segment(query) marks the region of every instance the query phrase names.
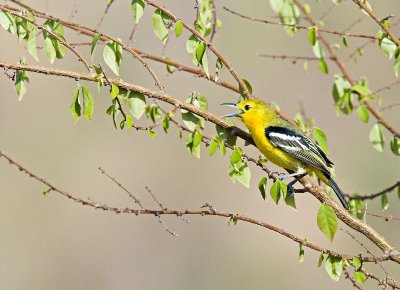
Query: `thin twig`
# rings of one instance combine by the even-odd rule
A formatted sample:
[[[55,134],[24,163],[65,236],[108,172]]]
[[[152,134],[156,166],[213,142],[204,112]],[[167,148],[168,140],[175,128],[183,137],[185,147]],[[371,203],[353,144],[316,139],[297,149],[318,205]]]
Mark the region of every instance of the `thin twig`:
[[[97,203],[92,200],[86,200],[76,197],[72,194],[61,189],[60,189],[45,179],[37,175],[1,151],[0,152],[0,158],[2,157],[8,161],[10,165],[17,167],[19,171],[24,173],[46,186],[52,191],[56,192],[67,198],[72,200],[80,204],[109,212],[139,215],[179,215],[177,216],[186,215],[215,216],[227,218],[231,218],[234,214],[213,210],[192,210],[188,209],[182,210],[159,210],[143,209],[121,208],[112,207],[105,204]],[[241,215],[234,215],[237,220],[257,225],[275,232],[296,242],[301,244],[310,249],[333,256],[349,259],[355,258],[354,256],[346,254],[342,254],[335,251],[323,248],[302,238],[296,236],[285,230],[253,218]],[[381,256],[379,257],[363,257],[362,260],[365,263],[370,262],[374,262],[378,259],[380,261],[390,260],[388,256]]]
[[[256,22],[264,23],[267,24],[283,26],[288,27],[292,27],[303,30],[309,30],[311,27],[300,25],[292,24],[288,24],[280,22],[272,21],[264,19],[261,19],[255,18],[241,14],[228,8],[224,6],[223,9],[229,12],[242,18]],[[325,33],[342,36],[353,37],[358,38],[377,39],[377,37],[376,36],[360,34],[344,33],[336,31],[326,30],[328,29],[319,28],[318,30]]]
[[[397,181],[396,183],[378,192],[367,195],[356,195],[356,196],[345,194],[345,195],[351,199],[360,200],[372,200],[386,193],[390,192],[398,187],[400,187],[400,181]]]

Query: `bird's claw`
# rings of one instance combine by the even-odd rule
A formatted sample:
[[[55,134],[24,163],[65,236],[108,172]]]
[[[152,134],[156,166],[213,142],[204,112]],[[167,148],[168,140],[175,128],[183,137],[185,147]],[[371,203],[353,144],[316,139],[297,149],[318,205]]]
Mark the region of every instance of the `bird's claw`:
[[[285,196],[291,196],[295,194],[295,188],[294,190],[293,186],[289,185],[287,188],[287,195]]]

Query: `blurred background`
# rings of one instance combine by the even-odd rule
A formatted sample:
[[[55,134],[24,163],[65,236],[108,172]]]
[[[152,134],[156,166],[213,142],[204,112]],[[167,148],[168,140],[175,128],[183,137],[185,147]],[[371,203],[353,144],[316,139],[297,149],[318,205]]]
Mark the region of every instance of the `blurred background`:
[[[42,195],[45,187],[12,167],[4,159],[0,161],[0,289],[322,289],[339,289],[352,287],[348,280],[333,282],[322,267],[317,267],[319,253],[305,249],[305,263],[298,263],[298,244],[266,229],[241,222],[228,226],[225,218],[189,216],[190,224],[174,216],[162,217],[169,228],[177,233],[179,237],[170,236],[154,216],[117,215],[82,206],[52,192],[47,196]],[[137,196],[147,208],[158,208],[144,188],[149,186],[165,207],[173,209],[198,209],[207,202],[218,210],[247,215],[280,227],[322,246],[342,252],[356,254],[366,251],[340,230],[331,244],[318,229],[316,219],[319,202],[309,194],[296,195],[297,211],[283,204],[275,205],[270,197],[264,202],[256,186],[263,173],[251,163],[252,180],[250,189],[231,182],[228,174],[229,156],[210,156],[203,146],[201,159],[194,158],[185,148],[185,137],[179,140],[179,131],[173,127],[167,136],[160,127],[154,140],[144,131],[115,130],[111,118],[104,113],[111,102],[107,88],[98,93],[95,85],[87,83],[95,99],[95,110],[92,122],[86,122],[82,117],[75,125],[69,110],[76,84],[75,80],[31,74],[26,96],[19,103],[12,81],[2,72],[0,79],[0,149],[55,185],[77,196],[120,207],[135,207],[134,202],[97,169],[100,165]],[[330,75],[319,73],[316,63],[310,63],[309,72],[304,71],[302,63],[258,58],[257,53],[313,56],[306,32],[300,31],[291,39],[282,28],[243,20],[223,10],[223,5],[250,16],[271,19],[273,14],[268,1],[216,1],[217,15],[224,25],[213,40],[217,48],[229,59],[240,75],[252,83],[254,94],[268,101],[275,101],[288,116],[294,117],[302,101],[308,115],[327,133],[331,158],[335,163],[336,180],[344,191],[365,194],[377,192],[399,180],[399,159],[395,158],[388,147],[380,154],[368,142],[369,131],[374,123],[372,117],[368,124],[361,123],[355,115],[337,117],[331,93],[333,74],[338,73],[334,64],[329,62]],[[164,65],[148,61],[161,78],[167,92],[183,101],[195,90],[208,97],[210,111],[221,116],[228,110],[218,105],[223,102],[237,102],[238,95],[182,71],[168,75]],[[153,8],[147,6],[130,45],[147,52],[170,57],[181,63],[193,65],[185,47],[188,32],[176,40],[172,33],[165,49],[152,30],[151,19]],[[373,91],[395,81],[391,64],[375,44],[369,44],[356,64],[351,59],[346,64],[354,79],[367,78]],[[69,19],[75,4],[77,11],[72,20],[95,28],[109,1],[59,1],[30,1],[26,3],[57,17]],[[115,1],[99,30],[127,41],[133,25],[129,1]],[[362,14],[352,1],[345,1],[338,7],[334,8],[324,20],[327,28],[342,31]],[[0,30],[0,60],[15,63],[24,55],[29,64],[37,64],[15,37]],[[123,80],[155,89],[154,82],[140,64],[125,52],[120,76]],[[368,221],[393,244],[399,247],[399,221],[386,222],[368,216]],[[189,24],[195,18],[194,1],[159,1]],[[373,6],[379,16],[400,15],[400,4],[397,0],[376,1]],[[69,51],[64,60],[56,60],[54,67],[84,72],[84,68]],[[352,28],[354,33],[376,34],[379,27],[368,18]],[[312,15],[317,19],[331,7],[331,1],[312,2]],[[384,105],[399,102],[399,86],[382,93]],[[350,48],[341,48],[338,53],[344,59],[365,40],[348,38]],[[400,215],[397,195],[389,194],[390,207],[385,214]],[[385,111],[386,118],[398,128],[400,124],[399,109]],[[71,42],[89,39],[66,30],[67,39]],[[399,270],[389,262],[387,269],[393,278],[400,280]],[[51,67],[43,51],[39,50],[40,66]],[[380,200],[368,203],[368,210],[380,212]],[[102,47],[98,46],[93,64],[102,62]],[[80,51],[90,60],[90,47],[79,47]],[[214,72],[215,58],[209,54],[210,71]],[[226,69],[220,77],[234,83]],[[377,275],[385,276],[381,269],[369,266]],[[245,151],[257,157],[258,151],[246,147]],[[328,36],[332,43],[341,43],[341,38]],[[376,282],[368,282],[367,289],[377,289]],[[207,132],[214,135],[214,127],[208,124]]]

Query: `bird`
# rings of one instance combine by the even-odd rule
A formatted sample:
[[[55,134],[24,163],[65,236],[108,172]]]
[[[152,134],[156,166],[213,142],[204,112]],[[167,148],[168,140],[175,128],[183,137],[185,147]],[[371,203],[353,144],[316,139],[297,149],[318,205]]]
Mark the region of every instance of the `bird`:
[[[277,176],[280,181],[290,177],[296,178],[287,185],[288,191],[288,195],[293,195],[295,192],[293,185],[306,175],[314,173],[322,181],[331,187],[339,199],[343,207],[348,210],[349,206],[342,191],[333,179],[330,170],[334,163],[329,159],[323,150],[300,130],[288,122],[278,115],[276,109],[259,99],[252,99],[236,103],[226,103],[220,104],[240,110],[238,112],[222,116],[223,118],[232,117],[237,117],[243,122],[251,134],[256,146],[263,155],[273,163],[287,170],[289,174]]]

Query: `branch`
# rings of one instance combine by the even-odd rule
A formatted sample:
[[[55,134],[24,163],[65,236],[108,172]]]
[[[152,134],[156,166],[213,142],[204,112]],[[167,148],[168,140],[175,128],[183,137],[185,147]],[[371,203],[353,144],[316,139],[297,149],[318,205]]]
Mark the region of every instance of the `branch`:
[[[273,21],[262,19],[255,18],[241,14],[230,9],[224,6],[223,9],[229,12],[242,18],[256,22],[260,22],[265,24],[269,24],[296,28],[300,30],[309,30],[311,27],[301,25],[287,24],[280,22]],[[352,37],[359,38],[363,38],[376,40],[378,39],[376,36],[360,34],[353,34],[351,33],[334,31],[321,28],[318,28],[319,31],[334,35]]]
[[[365,4],[365,2],[357,0],[353,0],[353,2],[357,5],[369,15],[385,32],[396,45],[398,48],[400,45],[400,41],[389,28],[385,26],[382,20],[384,19],[379,19],[377,15]]]
[[[372,228],[367,224],[360,221],[352,216],[329,197],[323,188],[313,183],[310,178],[304,177],[301,181],[305,188],[309,189],[309,192],[317,198],[321,203],[325,203],[331,207],[339,218],[350,227],[366,236],[370,240],[382,250],[389,259],[400,264],[400,253]],[[197,115],[202,117],[206,120],[227,129],[236,131],[236,135],[254,145],[251,135],[236,127],[233,127],[215,115],[192,105],[176,99],[173,97],[164,93],[155,91],[132,84],[127,83],[120,80],[109,79],[110,83],[122,88],[143,94],[151,98],[154,98],[170,104],[178,108],[187,110]],[[95,75],[72,72],[72,71],[59,70],[27,65],[6,63],[0,60],[0,66],[9,69],[29,71],[49,75],[53,75],[71,78],[78,80],[84,80],[96,82],[99,81]]]
[[[39,29],[43,31],[45,31],[53,37],[57,39],[59,42],[65,46],[77,56],[79,61],[83,63],[89,72],[90,72],[90,67],[81,54],[69,44],[62,38],[52,31],[45,28],[41,25],[38,24],[27,17],[21,14],[19,14],[9,9],[2,5],[0,5],[0,10],[4,11],[14,16],[25,20],[35,26]]]
[[[337,65],[339,69],[352,86],[356,84],[350,75],[350,74],[344,65],[339,59],[320,29],[318,29],[317,32],[320,39],[326,48],[329,54],[332,59]],[[363,100],[363,104],[368,110],[377,120],[381,124],[396,137],[400,139],[400,133],[387,121],[384,118],[368,101]],[[306,17],[309,23],[314,26],[318,26],[316,23],[307,11],[299,0],[293,0],[296,5],[302,12]],[[360,100],[364,97],[359,94],[358,99]]]
[[[180,21],[186,29],[192,33],[200,40],[221,60],[228,69],[239,85],[242,89],[247,99],[251,99],[253,98],[249,92],[246,85],[244,83],[228,60],[226,59],[224,55],[217,50],[214,45],[193,28],[173,14],[173,13],[155,2],[150,0],[145,0],[148,4],[162,11],[166,14],[175,22]]]
[[[400,187],[400,181],[397,182],[391,186],[379,192],[367,195],[359,195],[355,196],[346,194],[346,196],[350,198],[350,199],[361,200],[372,200],[380,196],[393,190],[398,187]]]
[[[211,207],[207,210],[192,210],[188,209],[182,210],[176,210],[164,209],[160,210],[144,209],[120,208],[109,206],[105,204],[97,203],[92,200],[86,200],[79,198],[68,192],[57,187],[42,177],[39,176],[13,159],[0,150],[0,158],[2,157],[8,161],[10,165],[17,167],[19,171],[24,173],[46,186],[52,191],[56,192],[59,194],[80,204],[94,208],[118,214],[122,213],[126,214],[143,215],[152,215],[156,216],[165,215],[174,215],[179,216],[188,215],[211,216],[222,217],[241,221],[259,226],[268,229],[294,241],[295,242],[303,245],[308,248],[325,254],[350,260],[357,256],[339,253],[335,251],[324,248],[310,242],[306,239],[301,238],[285,230],[257,219],[241,215],[236,215],[226,212],[216,211]],[[373,256],[363,257],[362,262],[370,262],[385,261],[391,258],[385,255],[377,257]]]

